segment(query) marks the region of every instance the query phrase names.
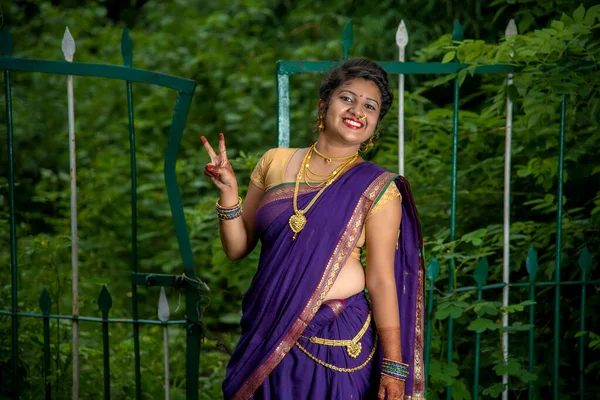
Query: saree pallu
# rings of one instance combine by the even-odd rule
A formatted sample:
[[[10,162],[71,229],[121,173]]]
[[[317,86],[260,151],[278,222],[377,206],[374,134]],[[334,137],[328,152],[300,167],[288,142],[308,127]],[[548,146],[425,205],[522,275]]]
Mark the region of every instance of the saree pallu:
[[[380,355],[355,372],[338,372],[317,363],[299,350],[296,341],[303,342],[301,336],[312,335],[318,327],[318,336],[330,339],[351,339],[365,322],[364,313],[369,307],[361,294],[347,299],[349,305],[338,315],[324,323],[320,320],[328,313],[324,299],[359,238],[368,212],[390,183],[394,181],[403,197],[402,206],[403,214],[395,260],[395,270],[400,310],[403,358],[410,366],[405,388],[406,399],[423,399],[422,341],[423,267],[420,249],[422,245],[417,215],[407,181],[370,163],[362,163],[353,167],[325,190],[306,215],[307,224],[294,241],[288,223],[292,210],[293,184],[283,184],[270,189],[262,196],[256,216],[256,227],[262,246],[258,269],[242,302],[241,338],[229,362],[223,386],[224,399],[250,399],[287,398],[285,393],[291,393],[294,399],[368,398],[370,392],[376,393],[381,359]],[[374,330],[371,326],[362,338],[363,350],[357,359],[342,360],[343,348],[326,348],[310,347],[312,354],[331,360],[331,364],[350,366],[364,360],[373,347]],[[298,208],[303,209],[314,197],[316,190],[303,185],[298,196]]]

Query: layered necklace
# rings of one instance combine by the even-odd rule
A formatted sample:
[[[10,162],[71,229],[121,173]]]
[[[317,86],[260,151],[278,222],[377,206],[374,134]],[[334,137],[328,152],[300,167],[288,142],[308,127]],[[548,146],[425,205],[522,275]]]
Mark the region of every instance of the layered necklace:
[[[328,186],[336,180],[348,166],[352,165],[358,159],[358,152],[346,157],[328,157],[323,155],[316,150],[316,143],[311,146],[304,158],[295,181],[295,185],[293,197],[293,206],[294,214],[290,217],[288,222],[290,227],[294,233],[293,237],[294,241],[299,232],[306,226],[307,219],[305,215],[308,211],[322,194]],[[328,164],[331,160],[342,161],[344,162],[329,174],[318,174],[310,170],[310,162],[313,152],[325,159]],[[305,208],[301,210],[298,209],[297,203],[300,181],[303,178],[308,187],[315,188],[320,187],[320,189]],[[310,186],[309,181],[311,177],[321,178],[321,183],[315,186]]]

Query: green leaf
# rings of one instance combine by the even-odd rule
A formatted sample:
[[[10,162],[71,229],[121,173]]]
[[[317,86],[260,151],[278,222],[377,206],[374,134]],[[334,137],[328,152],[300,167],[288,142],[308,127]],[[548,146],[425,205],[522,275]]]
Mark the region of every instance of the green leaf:
[[[493,369],[496,372],[497,376],[501,376],[505,374],[508,374],[512,376],[518,376],[522,370],[520,364],[516,360],[512,359],[508,359],[508,363],[501,361],[495,365]]]
[[[454,61],[456,56],[456,51],[451,51],[447,53],[443,56],[442,63],[446,63]]]
[[[478,318],[470,322],[467,328],[468,330],[478,332],[476,333],[481,333],[487,330],[493,330],[491,331],[498,330],[501,326],[498,324],[489,319],[485,318]]]
[[[577,332],[574,336],[576,338],[584,336],[589,332],[587,331],[581,331]]]
[[[584,23],[585,24],[589,26],[593,25],[596,19],[600,19],[600,5],[594,5],[588,9],[583,21]]]
[[[529,371],[522,369],[518,375],[518,377],[522,382],[527,383],[535,381],[538,379],[537,375],[534,373],[530,373]]]
[[[517,102],[517,101],[519,97],[517,88],[513,85],[508,85],[507,88],[507,93],[509,98],[513,103]]]
[[[573,14],[573,18],[576,23],[584,22],[583,21],[583,20],[585,13],[585,9],[582,3],[575,11]]]
[[[493,398],[497,398],[504,392],[506,385],[502,383],[496,383],[492,385],[483,390],[482,394]]]

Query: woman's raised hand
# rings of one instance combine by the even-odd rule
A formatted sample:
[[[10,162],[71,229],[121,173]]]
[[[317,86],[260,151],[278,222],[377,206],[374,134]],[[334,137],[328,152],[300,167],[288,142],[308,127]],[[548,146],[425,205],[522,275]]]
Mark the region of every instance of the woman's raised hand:
[[[227,157],[224,135],[220,132],[219,137],[219,144],[218,146],[219,154],[216,154],[206,138],[202,135],[201,140],[211,160],[206,166],[203,173],[210,178],[221,192],[227,192],[234,191],[237,200],[237,195],[238,187],[236,177],[231,165]]]

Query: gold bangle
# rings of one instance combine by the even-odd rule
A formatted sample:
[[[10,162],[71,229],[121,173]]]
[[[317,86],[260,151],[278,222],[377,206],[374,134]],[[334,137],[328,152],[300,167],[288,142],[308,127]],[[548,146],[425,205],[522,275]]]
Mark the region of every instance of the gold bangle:
[[[228,210],[232,210],[237,208],[241,206],[242,204],[242,199],[239,195],[238,197],[238,203],[235,205],[231,207],[224,207],[219,204],[219,199],[217,199],[216,204],[216,208],[224,211]]]

